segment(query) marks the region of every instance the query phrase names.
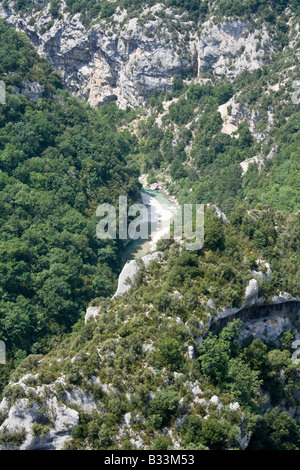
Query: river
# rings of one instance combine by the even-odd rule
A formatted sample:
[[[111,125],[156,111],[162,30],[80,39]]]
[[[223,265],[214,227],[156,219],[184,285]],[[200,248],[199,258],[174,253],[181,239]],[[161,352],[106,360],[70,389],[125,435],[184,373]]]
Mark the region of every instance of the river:
[[[123,254],[123,264],[130,260],[137,260],[149,253],[155,251],[158,240],[165,236],[167,236],[169,231],[168,229],[173,219],[177,209],[175,205],[169,200],[166,194],[158,190],[152,190],[143,188],[141,192],[141,198],[142,204],[148,208],[148,213],[147,218],[142,218],[140,224],[148,224],[148,231],[149,235],[148,239],[143,239],[131,240],[126,247]]]

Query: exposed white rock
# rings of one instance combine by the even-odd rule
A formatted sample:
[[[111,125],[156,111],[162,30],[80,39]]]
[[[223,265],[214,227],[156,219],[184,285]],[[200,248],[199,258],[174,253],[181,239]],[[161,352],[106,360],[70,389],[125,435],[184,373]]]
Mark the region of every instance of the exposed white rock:
[[[204,398],[202,398],[196,397],[195,402],[202,405],[206,407],[207,405],[208,407],[208,403],[206,399]]]
[[[203,395],[203,393],[198,384],[194,384],[196,385],[192,386],[191,390],[194,397],[200,394]]]
[[[99,314],[101,307],[99,306],[93,306],[95,307],[90,307],[86,310],[85,319],[85,324],[91,318],[95,319]]]
[[[237,312],[242,309],[236,308],[226,308],[219,312],[213,319],[213,323],[221,319],[232,316],[237,313]],[[211,324],[209,324],[208,326],[208,330],[210,328]]]
[[[151,372],[153,375],[157,375],[157,373],[152,366],[147,366],[147,370]]]
[[[215,310],[216,309],[213,299],[210,298],[207,302],[207,306],[212,310]]]
[[[131,414],[132,413],[128,412],[124,415],[124,420],[127,427],[128,425],[128,428],[131,424]]]
[[[154,260],[158,260],[163,256],[163,252],[157,251],[156,252],[148,254],[142,257],[141,259],[146,267],[148,266],[150,262]]]
[[[237,125],[235,124],[232,116],[232,112],[229,114],[228,110],[230,107],[232,111],[234,100],[233,99],[232,97],[229,101],[219,106],[218,110],[221,115],[221,116],[223,123],[221,132],[230,135],[234,134],[238,129]]]
[[[249,320],[244,322],[240,330],[239,337],[239,341],[243,341],[250,336],[261,339],[265,341],[271,341],[277,344],[281,335],[285,331],[292,331],[294,327],[292,321],[291,316],[282,312],[278,312],[264,317]],[[300,319],[300,310],[294,314],[294,318],[298,318],[298,322]]]
[[[240,406],[238,402],[233,402],[235,403],[230,403],[229,406],[230,410],[235,411],[239,410],[240,408]]]
[[[52,425],[43,437],[35,436],[32,430],[33,424],[38,421],[40,413],[40,407],[37,403],[31,404],[27,398],[20,399],[10,407],[8,416],[2,424],[0,430],[10,432],[20,432],[24,429],[26,433],[24,441],[20,446],[20,450],[55,449],[59,450],[63,447],[70,434],[73,427],[79,423],[79,413],[63,404],[59,404],[56,397],[51,397],[45,401],[44,406],[51,414],[53,421]]]
[[[191,346],[188,346],[188,354],[189,358],[193,360],[194,358],[195,360],[195,355],[194,348],[191,344]]]
[[[258,167],[259,171],[260,171],[263,165],[263,161],[258,156],[254,156],[254,157],[249,158],[240,163],[240,165],[242,169],[242,177],[247,173],[249,165],[252,163],[254,163],[258,164]]]
[[[45,89],[41,86],[39,82],[36,81],[32,82],[24,82],[23,80],[21,88],[15,87],[17,86],[12,86],[12,91],[16,94],[21,94],[26,97],[29,101],[33,101],[43,96]]]
[[[300,296],[292,296],[288,293],[284,292],[285,293],[279,292],[279,294],[275,296],[273,296],[272,302],[276,304],[281,303],[283,303],[289,301],[300,301]]]
[[[73,404],[77,406],[84,411],[89,412],[91,412],[97,409],[96,403],[92,397],[81,389],[79,388],[74,388],[70,390],[65,392],[64,396],[64,400],[69,404]]]
[[[258,287],[258,283],[256,279],[251,279],[249,282],[249,283],[246,288],[245,295],[245,299],[243,305],[243,306],[247,305],[248,306],[252,305],[256,303],[258,299],[258,294],[259,290]]]
[[[215,405],[219,405],[220,404],[220,400],[218,396],[214,395],[210,398],[210,402]]]
[[[145,352],[150,351],[154,349],[153,345],[153,341],[151,339],[150,341],[143,344],[142,348],[143,352]]]
[[[219,207],[213,204],[208,203],[207,206],[208,207],[212,207],[218,217],[221,218],[224,223],[228,224],[229,222],[227,216],[223,213]]]
[[[247,448],[251,438],[251,434],[242,434],[242,432],[240,428],[239,429],[239,433],[238,440],[240,447],[241,450],[245,450]]]
[[[132,438],[130,440],[134,446],[138,449],[142,449],[143,447],[143,440],[140,436],[136,436],[138,437]]]
[[[266,261],[261,259],[257,259],[256,262],[258,266],[259,270],[258,271],[254,270],[251,271],[251,272],[254,276],[258,276],[264,278],[264,277],[266,278],[270,276],[272,272],[270,265],[271,264]]]
[[[179,378],[184,374],[175,371],[174,373],[174,377],[175,379]],[[183,400],[185,399],[182,398],[179,403]]]
[[[180,428],[180,427],[184,421],[187,416],[187,414],[185,414],[177,418],[176,419],[175,424],[176,428]]]
[[[128,262],[127,262],[123,268],[119,276],[117,290],[113,297],[114,298],[117,296],[121,295],[128,291],[131,287],[131,283],[133,280],[135,275],[139,272],[140,268],[138,263],[136,260],[132,260]]]
[[[1,413],[5,414],[7,411],[8,413],[8,411],[10,407],[9,400],[4,396],[1,402],[0,403],[0,413]]]
[[[140,266],[136,260],[131,260],[125,264],[119,276],[117,290],[113,297],[114,298],[123,294],[130,289],[135,276],[140,270]],[[163,252],[155,252],[150,254],[149,254],[142,257],[141,260],[144,264],[146,268],[152,260],[159,260]]]
[[[111,384],[101,383],[101,386],[104,392],[108,394],[116,391],[116,388]]]
[[[179,401],[179,407],[180,407],[184,406],[185,400],[185,399],[183,396]]]
[[[180,300],[182,300],[183,296],[178,290],[174,290],[171,294],[172,297],[176,297]]]
[[[91,381],[94,383],[100,383],[100,378],[93,375],[91,377]]]

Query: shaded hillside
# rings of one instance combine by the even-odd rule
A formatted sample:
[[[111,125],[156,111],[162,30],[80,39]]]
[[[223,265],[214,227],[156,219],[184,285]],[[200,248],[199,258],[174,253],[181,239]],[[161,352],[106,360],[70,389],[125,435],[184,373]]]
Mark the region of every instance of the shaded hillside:
[[[0,336],[7,346],[8,357],[18,362],[30,352],[46,352],[78,318],[92,298],[113,294],[120,265],[120,246],[116,240],[110,243],[96,239],[96,206],[103,202],[113,203],[118,200],[120,190],[135,200],[139,195],[138,172],[136,168],[127,166],[126,158],[132,145],[131,139],[117,132],[114,122],[122,118],[122,113],[112,108],[98,112],[62,91],[60,78],[45,60],[39,58],[26,36],[18,33],[1,21],[0,32],[1,79],[5,82],[7,91],[6,102],[0,109],[0,148],[1,224],[0,237],[1,269]]]

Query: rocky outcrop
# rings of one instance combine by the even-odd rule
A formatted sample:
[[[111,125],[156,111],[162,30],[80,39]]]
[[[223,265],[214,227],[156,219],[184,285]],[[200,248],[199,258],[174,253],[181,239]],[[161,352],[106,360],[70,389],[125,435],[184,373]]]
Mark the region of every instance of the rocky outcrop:
[[[259,338],[267,342],[272,342],[279,345],[280,338],[283,332],[296,330],[299,331],[300,323],[300,298],[290,298],[287,300],[274,298],[272,303],[266,303],[261,299],[256,303],[237,309],[233,309],[225,311],[213,318],[209,326],[209,330],[216,333],[222,329],[227,323],[236,319],[242,320],[242,326],[239,335],[239,342],[251,337]],[[299,333],[296,333],[296,339],[300,339]]]
[[[279,339],[283,332],[292,331],[295,329],[296,325],[300,323],[300,310],[299,305],[297,310],[286,308],[279,311],[271,306],[263,311],[262,314],[259,318],[252,318],[249,314],[249,318],[243,322],[239,335],[239,340],[242,341],[250,337],[257,338],[267,342],[271,342],[279,345]],[[299,333],[296,333],[296,339],[300,338]]]
[[[294,297],[287,293],[279,293],[279,295],[273,296],[272,300],[267,302],[264,298],[259,296],[259,288],[257,280],[251,279],[246,287],[244,300],[240,307],[222,309],[221,311],[216,311],[212,298],[206,303],[212,313],[207,315],[207,320],[202,326],[202,334],[197,341],[201,345],[204,336],[209,332],[218,333],[227,323],[237,319],[243,320],[239,335],[239,341],[242,342],[250,337],[259,338],[267,342],[272,342],[277,345],[283,332],[295,329],[299,332],[300,322],[300,296]],[[266,272],[254,271],[257,276],[267,277],[271,272],[269,263],[264,260],[258,259],[257,264],[265,268]],[[296,333],[296,339],[300,339],[299,333]]]
[[[218,323],[221,320],[233,317],[245,308],[263,303],[264,299],[258,297],[258,283],[256,279],[251,279],[246,287],[245,293],[245,297],[241,307],[226,308],[214,315],[213,319],[209,318],[211,322],[212,320],[214,324]],[[210,323],[209,326],[210,328]]]
[[[200,81],[202,72],[212,71],[215,75],[233,77],[245,70],[254,70],[263,64],[265,47],[270,44],[269,36],[264,29],[260,30],[260,41],[256,37],[256,31],[251,31],[248,22],[227,20],[220,24],[215,24],[211,21],[197,25],[189,21],[184,15],[158,4],[150,8],[145,8],[139,17],[130,18],[125,10],[118,9],[110,20],[96,20],[90,28],[84,27],[80,20],[80,13],[72,17],[65,11],[65,2],[60,2],[61,19],[53,19],[49,12],[49,5],[40,12],[21,16],[13,10],[13,2],[9,2],[9,8],[0,7],[0,17],[5,18],[9,24],[28,35],[40,54],[46,56],[55,69],[60,71],[68,88],[74,95],[87,99],[92,106],[96,107],[106,102],[116,100],[122,109],[128,106],[139,106],[155,90],[166,90],[170,88],[174,75],[194,70]],[[175,28],[176,33],[171,33],[178,21],[183,28]],[[159,16],[164,9],[164,20]]]
[[[132,260],[127,263],[126,263],[121,272],[119,276],[117,290],[113,297],[118,297],[116,296],[122,295],[130,289],[135,276],[139,271],[140,268],[138,263],[136,260]]]
[[[33,101],[43,96],[45,92],[44,88],[37,82],[33,82],[22,82],[22,86],[20,89],[12,85],[12,89],[15,94],[21,94],[26,97],[29,101]]]
[[[134,280],[135,275],[140,271],[140,267],[139,263],[135,260],[131,260],[125,264],[119,276],[117,290],[113,297],[113,298],[122,295],[130,289]],[[145,267],[153,260],[157,260],[164,254],[161,252],[155,252],[144,256],[141,258],[141,262],[143,263]]]

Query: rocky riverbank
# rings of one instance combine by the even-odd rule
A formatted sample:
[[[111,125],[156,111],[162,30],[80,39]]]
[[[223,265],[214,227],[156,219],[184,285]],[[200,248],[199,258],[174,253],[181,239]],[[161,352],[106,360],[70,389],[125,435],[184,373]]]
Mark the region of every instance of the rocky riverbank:
[[[139,244],[138,249],[135,250],[136,245],[135,240],[128,240],[126,245],[133,259],[128,260],[125,264],[119,276],[117,290],[113,297],[121,295],[129,290],[136,275],[140,268],[139,261],[147,265],[153,259],[158,259],[162,253],[155,251],[157,247],[157,243],[162,237],[167,237],[170,229],[170,225],[175,214],[176,208],[166,197],[164,192],[159,193],[157,189],[149,189],[143,175],[141,181],[145,189],[141,193],[141,197],[142,203],[148,208],[147,219],[141,219],[140,224],[148,224],[149,230],[149,237],[145,240],[138,240]]]

